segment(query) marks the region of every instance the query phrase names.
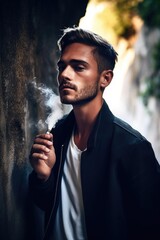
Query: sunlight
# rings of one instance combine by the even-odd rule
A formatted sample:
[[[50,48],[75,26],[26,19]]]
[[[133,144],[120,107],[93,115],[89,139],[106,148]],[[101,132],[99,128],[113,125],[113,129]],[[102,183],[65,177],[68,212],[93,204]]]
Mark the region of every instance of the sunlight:
[[[86,14],[80,21],[80,22],[79,26],[97,33],[106,39],[114,45],[116,44],[117,38],[117,37],[113,29],[114,23],[115,25],[116,20],[114,16],[110,10],[112,10],[113,6],[113,4],[105,1],[103,2],[90,1],[88,5],[86,10]],[[108,16],[106,18],[106,14],[110,16]]]
[[[123,80],[125,75],[125,71],[127,68],[127,66],[130,62],[132,53],[131,52],[124,56],[127,46],[127,42],[124,40],[119,42],[118,46],[117,43],[117,38],[115,33],[112,28],[113,24],[108,23],[107,27],[106,24],[105,26],[106,20],[105,18],[105,23],[103,21],[105,16],[106,16],[106,12],[110,11],[111,7],[112,7],[110,3],[104,2],[97,3],[94,1],[90,1],[90,3],[89,3],[86,11],[86,15],[80,20],[80,22],[79,26],[92,31],[102,36],[103,37],[114,46],[119,55],[117,64],[116,65],[114,71],[114,77],[111,84],[107,87],[105,91],[103,96],[111,108],[116,114],[120,114],[119,112],[121,108],[120,105],[121,101],[120,100],[122,92]],[[122,56],[126,59],[124,64],[122,66]],[[109,15],[112,15],[111,11]],[[105,10],[105,14],[104,13]]]
[[[116,114],[121,117],[124,115],[123,111],[124,107],[123,106],[125,99],[125,85],[127,80],[126,78],[127,72],[130,66],[134,60],[135,53],[133,48],[129,46],[128,41],[123,38],[118,38],[117,34],[116,34],[114,29],[117,23],[117,19],[113,2],[109,2],[105,1],[98,2],[94,0],[91,0],[88,5],[86,10],[86,14],[80,21],[79,26],[92,31],[100,35],[105,38],[109,42],[110,42],[118,53],[118,61],[116,64],[114,71],[114,76],[112,81],[110,85],[106,89],[103,96],[109,105],[112,111]],[[138,33],[142,25],[142,21],[136,17],[130,21],[134,21],[135,27]],[[131,41],[135,41],[134,37]]]

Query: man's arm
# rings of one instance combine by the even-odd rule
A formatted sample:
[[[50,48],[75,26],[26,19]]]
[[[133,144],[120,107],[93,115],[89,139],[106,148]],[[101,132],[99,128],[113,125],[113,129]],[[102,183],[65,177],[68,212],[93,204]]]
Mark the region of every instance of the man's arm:
[[[125,179],[125,183],[124,190],[127,208],[128,218],[132,223],[133,231],[135,234],[135,238],[139,239],[138,236],[147,237],[144,239],[160,239],[160,167],[155,157],[151,144],[147,141],[143,140],[129,147],[125,154],[125,158],[128,161],[123,162],[123,174]],[[139,232],[137,236],[137,231]]]
[[[47,180],[48,181],[44,181],[38,178],[36,172],[33,170],[31,174],[29,176],[29,193],[31,197],[31,198],[36,205],[41,209],[45,211],[47,211],[50,209],[51,209],[53,202],[53,194],[54,180],[54,176],[52,173],[50,176]]]
[[[54,181],[54,177],[52,173],[52,170],[55,164],[56,160],[55,152],[53,144],[53,135],[51,134],[42,134],[35,137],[34,143],[31,149],[30,155],[29,157],[31,165],[33,168],[33,170],[29,177],[29,191],[31,196],[33,200],[41,209],[46,210],[50,205],[50,199],[52,198],[53,192]]]

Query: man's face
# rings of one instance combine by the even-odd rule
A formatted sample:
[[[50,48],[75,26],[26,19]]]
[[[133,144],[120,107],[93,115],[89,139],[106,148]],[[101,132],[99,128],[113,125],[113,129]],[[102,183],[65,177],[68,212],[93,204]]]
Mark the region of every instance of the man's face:
[[[58,63],[58,69],[59,71],[58,76],[59,90],[60,96],[62,103],[76,105],[80,105],[86,103],[90,101],[101,94],[99,83],[99,78],[100,76],[98,72],[97,62],[94,58],[92,51],[93,47],[84,44],[78,43],[73,43],[66,47]]]

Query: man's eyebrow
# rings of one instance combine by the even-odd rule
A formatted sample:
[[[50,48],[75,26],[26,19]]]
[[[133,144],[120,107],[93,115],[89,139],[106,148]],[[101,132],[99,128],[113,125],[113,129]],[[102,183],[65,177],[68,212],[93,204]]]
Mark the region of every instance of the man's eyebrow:
[[[69,62],[73,63],[82,64],[84,65],[88,65],[89,64],[85,61],[80,59],[73,59]]]
[[[79,59],[72,59],[69,61],[70,64],[78,64],[89,65],[86,61]],[[60,59],[57,63],[58,66],[61,65],[69,63],[67,61],[61,60]]]

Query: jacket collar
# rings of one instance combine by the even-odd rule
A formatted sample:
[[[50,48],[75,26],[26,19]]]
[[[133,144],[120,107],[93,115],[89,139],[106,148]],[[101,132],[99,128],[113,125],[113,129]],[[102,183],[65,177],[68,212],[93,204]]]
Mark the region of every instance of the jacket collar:
[[[102,107],[98,115],[94,126],[89,138],[88,143],[87,149],[89,150],[95,147],[99,141],[103,141],[105,137],[105,141],[107,141],[111,139],[113,130],[113,122],[114,116],[110,110],[107,104],[104,99],[104,101]],[[70,137],[74,126],[75,124],[75,118],[73,109],[65,119],[63,127],[63,138],[62,142],[64,143],[68,138],[68,141]],[[106,133],[107,131],[107,135],[106,137]]]
[[[113,121],[114,117],[107,104],[104,99],[104,101],[102,107],[97,117],[97,119],[94,126],[88,141],[88,149],[90,149],[96,147],[100,140],[101,141],[103,140],[107,141],[111,139],[113,130]]]

